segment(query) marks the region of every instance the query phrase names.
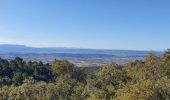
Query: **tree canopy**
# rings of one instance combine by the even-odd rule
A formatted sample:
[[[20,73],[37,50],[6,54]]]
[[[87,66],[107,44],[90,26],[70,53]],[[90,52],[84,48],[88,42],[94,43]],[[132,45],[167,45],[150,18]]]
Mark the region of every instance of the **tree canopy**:
[[[90,67],[86,68],[81,68],[77,67],[73,64],[66,60],[54,60],[52,64],[34,61],[24,61],[22,58],[18,57],[12,60],[7,60],[0,58],[0,100],[57,100],[85,100],[83,99],[92,100],[152,100],[170,100],[170,53],[166,53],[162,56],[158,57],[153,54],[149,54],[144,60],[137,60],[124,65],[111,64],[94,68]]]

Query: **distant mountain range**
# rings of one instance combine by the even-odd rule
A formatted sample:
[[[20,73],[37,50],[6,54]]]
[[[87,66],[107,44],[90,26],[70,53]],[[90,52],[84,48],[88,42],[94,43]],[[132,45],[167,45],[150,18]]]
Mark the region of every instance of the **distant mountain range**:
[[[145,58],[150,52],[151,51],[146,51],[128,50],[112,50],[96,49],[92,49],[74,48],[66,48],[62,47],[50,48],[40,48],[30,47],[23,45],[19,45],[1,44],[0,47],[0,57],[6,59],[13,59],[18,56],[23,58],[25,60],[33,60],[47,62],[51,63],[54,59],[66,59],[70,61],[78,66],[86,66],[103,65],[108,64],[113,62],[119,64],[123,64],[136,60],[141,60]],[[155,51],[154,52],[155,54],[159,56],[163,54],[163,52]]]
[[[75,48],[69,48],[61,47],[51,48],[53,47],[47,48],[40,48],[30,47],[23,45],[15,45],[5,44],[1,44],[0,47],[0,53],[19,53],[23,54],[28,53],[61,53],[78,54],[103,54],[107,55],[122,56],[144,56],[149,55],[147,54],[151,51],[145,51],[129,50],[113,50],[97,49],[91,49]],[[157,55],[160,55],[164,52],[155,51],[153,52]]]

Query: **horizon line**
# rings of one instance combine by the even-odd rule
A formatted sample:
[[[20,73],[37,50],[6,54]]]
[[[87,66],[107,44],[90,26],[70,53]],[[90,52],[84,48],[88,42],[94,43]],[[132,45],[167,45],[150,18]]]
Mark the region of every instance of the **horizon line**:
[[[66,47],[62,46],[64,47],[60,46],[34,46],[23,44],[11,44],[13,43],[9,44],[5,43],[0,43],[0,45],[9,45],[13,46],[11,45],[16,46],[14,45],[19,46],[23,46],[33,48],[59,48],[72,49],[85,49],[98,50],[122,50],[135,51],[148,51],[153,52],[151,51],[163,52],[168,50],[168,48],[165,50],[166,49],[162,50],[155,50],[149,49],[151,50],[147,49],[149,50],[144,49],[142,50],[137,49],[139,50],[135,49],[122,49],[116,48],[118,49],[113,48],[115,49],[101,48],[90,48],[86,47],[88,48],[84,47]]]

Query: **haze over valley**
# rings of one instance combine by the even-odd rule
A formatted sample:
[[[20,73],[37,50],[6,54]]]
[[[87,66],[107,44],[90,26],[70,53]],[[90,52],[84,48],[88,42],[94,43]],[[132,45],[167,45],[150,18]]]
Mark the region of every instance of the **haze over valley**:
[[[82,67],[96,66],[105,65],[113,63],[120,64],[120,65],[125,64],[131,62],[135,60],[142,60],[152,51],[146,51],[128,50],[112,50],[96,49],[92,49],[74,48],[55,47],[53,48],[40,48],[30,47],[23,45],[15,45],[5,44],[1,44],[0,47],[0,57],[10,60],[15,58],[16,57],[20,57],[27,61],[31,60],[32,61],[41,61],[51,63],[54,59],[67,60],[68,60],[73,63],[77,66]],[[159,56],[163,54],[163,52],[158,51],[154,51],[152,52]]]

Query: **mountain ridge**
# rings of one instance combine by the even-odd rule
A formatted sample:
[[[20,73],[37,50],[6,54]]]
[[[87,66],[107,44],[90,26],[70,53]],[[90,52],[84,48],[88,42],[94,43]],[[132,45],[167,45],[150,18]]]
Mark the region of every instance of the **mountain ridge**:
[[[106,54],[113,55],[118,53],[125,54],[143,54],[145,55],[149,53],[151,51],[141,50],[127,50],[111,49],[98,49],[82,48],[74,48],[70,47],[72,48],[66,47],[30,47],[25,45],[21,45],[5,44],[0,44],[0,52],[3,53],[65,53],[82,54]],[[157,54],[161,53],[160,54],[163,52],[159,51],[153,51],[156,52]]]
[[[30,47],[23,45],[11,45],[7,44],[9,45],[0,45],[0,57],[10,60],[10,59],[14,59],[16,57],[20,57],[27,61],[31,60],[32,61],[40,61],[47,62],[51,63],[54,59],[65,59],[70,61],[78,66],[84,66],[101,65],[105,65],[114,62],[118,64],[125,64],[132,61],[137,60],[141,60],[145,58],[150,52],[151,51],[146,51],[128,50],[110,50],[98,49],[72,48],[54,47],[56,48],[40,48]],[[154,53],[159,56],[163,54],[163,52],[161,52],[155,51]]]

